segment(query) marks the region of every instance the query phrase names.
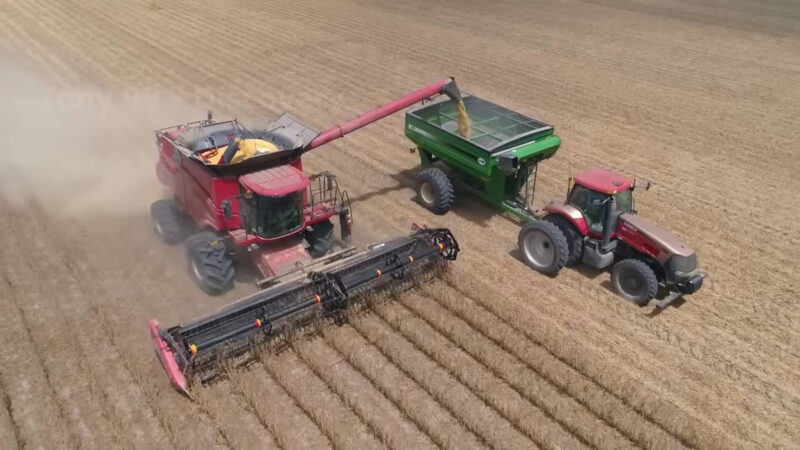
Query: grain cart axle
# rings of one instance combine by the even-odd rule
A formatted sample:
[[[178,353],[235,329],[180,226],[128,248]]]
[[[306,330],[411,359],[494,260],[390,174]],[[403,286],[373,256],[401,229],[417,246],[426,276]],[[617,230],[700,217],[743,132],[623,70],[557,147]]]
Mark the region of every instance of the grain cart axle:
[[[460,247],[448,229],[415,229],[409,236],[371,245],[365,252],[332,263],[303,277],[281,283],[233,303],[218,312],[184,324],[164,329],[155,319],[150,321],[151,338],[157,354],[173,385],[182,392],[188,393],[190,381],[204,382],[217,377],[220,365],[227,362],[237,366],[253,359],[257,347],[275,338],[313,324],[322,319],[337,317],[352,304],[365,301],[374,292],[397,292],[408,282],[427,275],[448,261],[456,259]]]

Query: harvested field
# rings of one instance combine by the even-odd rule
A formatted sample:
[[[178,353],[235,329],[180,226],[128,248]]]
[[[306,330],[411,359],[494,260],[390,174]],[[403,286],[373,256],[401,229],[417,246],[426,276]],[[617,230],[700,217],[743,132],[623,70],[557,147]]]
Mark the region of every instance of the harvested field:
[[[455,2],[327,0],[205,0],[0,0],[0,121],[6,142],[0,153],[0,316],[0,448],[721,448],[796,447],[800,439],[800,282],[794,268],[799,259],[800,155],[800,5],[790,2],[640,0]],[[446,275],[353,315],[348,324],[329,326],[276,354],[265,352],[256,364],[229,372],[222,381],[198,388],[189,399],[173,391],[151,351],[145,322],[152,317],[170,325],[210,311],[254,290],[243,275],[233,291],[217,298],[201,294],[189,279],[182,246],[165,247],[150,229],[149,204],[164,195],[154,176],[153,129],[203,117],[206,111],[263,121],[287,110],[319,130],[443,76],[455,76],[464,90],[552,123],[564,143],[558,154],[540,166],[536,204],[563,196],[568,176],[583,167],[602,164],[653,182],[652,190],[637,193],[637,210],[691,243],[709,277],[701,291],[650,319],[611,292],[607,272],[568,268],[554,279],[538,275],[518,260],[515,248],[519,227],[476,199],[460,196],[453,212],[435,217],[413,201],[418,163],[397,114],[303,157],[307,172],[332,171],[353,200],[356,244],[406,233],[412,221],[451,228],[463,250]]]

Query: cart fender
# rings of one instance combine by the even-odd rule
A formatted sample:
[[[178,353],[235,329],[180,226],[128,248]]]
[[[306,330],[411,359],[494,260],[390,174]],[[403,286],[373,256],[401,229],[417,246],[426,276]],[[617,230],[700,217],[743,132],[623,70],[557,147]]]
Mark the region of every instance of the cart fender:
[[[559,202],[552,202],[542,209],[549,214],[557,214],[565,218],[570,221],[583,236],[588,235],[589,229],[585,219],[580,210],[570,205]]]

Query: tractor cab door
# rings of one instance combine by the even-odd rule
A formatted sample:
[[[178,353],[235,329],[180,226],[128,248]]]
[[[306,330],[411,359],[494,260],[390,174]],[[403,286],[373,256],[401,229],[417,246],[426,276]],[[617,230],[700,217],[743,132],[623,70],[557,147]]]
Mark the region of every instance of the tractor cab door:
[[[605,216],[605,205],[609,195],[598,192],[576,184],[570,192],[567,203],[581,211],[588,226],[591,234],[600,235],[603,233],[603,224]]]

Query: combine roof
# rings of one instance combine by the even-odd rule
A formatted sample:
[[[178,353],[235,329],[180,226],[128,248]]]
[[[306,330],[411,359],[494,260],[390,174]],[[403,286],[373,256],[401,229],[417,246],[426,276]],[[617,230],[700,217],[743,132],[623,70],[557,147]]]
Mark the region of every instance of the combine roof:
[[[259,195],[268,196],[280,196],[299,191],[305,190],[309,183],[307,176],[293,166],[285,165],[246,174],[239,177],[240,183],[246,188]]]

